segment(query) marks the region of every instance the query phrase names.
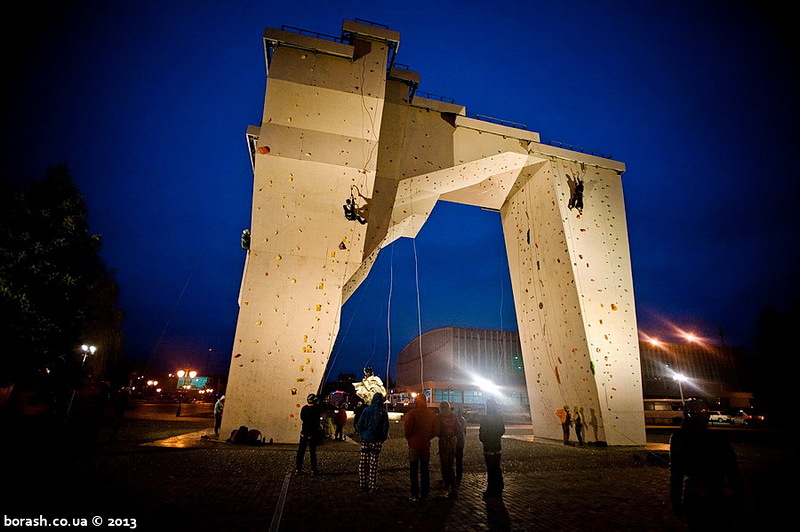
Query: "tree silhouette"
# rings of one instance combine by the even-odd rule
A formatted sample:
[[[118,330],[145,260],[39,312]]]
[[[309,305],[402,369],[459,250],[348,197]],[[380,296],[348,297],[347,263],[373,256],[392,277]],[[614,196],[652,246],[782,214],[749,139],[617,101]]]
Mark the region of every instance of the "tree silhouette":
[[[116,304],[118,290],[111,274],[99,258],[100,236],[89,233],[88,210],[66,167],[62,165],[48,170],[43,180],[18,189],[5,175],[0,181],[0,313],[0,336],[3,340],[0,356],[0,386],[40,384],[44,377],[61,387],[73,385],[80,374],[79,344],[86,341],[99,342],[83,338],[95,335],[94,329],[104,331],[97,336],[111,339],[108,346],[98,345],[98,353],[105,349],[104,357],[118,355],[121,348],[119,333],[121,314]]]

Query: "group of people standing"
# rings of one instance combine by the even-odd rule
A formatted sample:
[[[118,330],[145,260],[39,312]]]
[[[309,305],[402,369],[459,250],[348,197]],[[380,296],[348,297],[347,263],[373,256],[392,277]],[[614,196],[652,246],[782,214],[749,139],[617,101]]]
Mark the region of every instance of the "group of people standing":
[[[438,437],[438,450],[444,489],[448,498],[456,498],[463,475],[463,457],[466,438],[466,421],[460,410],[454,410],[448,401],[441,401],[438,414],[428,406],[425,394],[418,394],[415,399],[414,407],[405,414],[403,431],[408,447],[411,502],[428,500],[430,493],[430,465],[432,440]],[[361,445],[358,469],[359,491],[372,492],[377,491],[378,467],[380,453],[389,433],[389,418],[384,405],[385,397],[379,392],[373,395],[369,405],[360,412],[354,423]],[[504,485],[501,464],[501,439],[505,431],[505,424],[495,401],[490,399],[486,404],[486,413],[481,420],[479,438],[482,443],[487,471],[487,487],[484,498],[501,497]],[[310,394],[307,399],[307,405],[301,409],[302,428],[296,458],[296,473],[302,473],[305,453],[309,448],[312,474],[318,474],[316,450],[321,410],[316,394]]]
[[[557,410],[556,415],[560,418],[563,434],[563,439],[564,445],[571,445],[570,439],[571,429],[573,426],[574,428],[578,444],[582,446],[584,442],[584,416],[582,407],[575,407],[572,412],[567,404],[561,409]]]
[[[430,494],[430,450],[432,438],[438,438],[438,447],[443,485],[447,498],[456,498],[463,474],[463,454],[466,438],[466,421],[461,412],[453,410],[448,400],[440,402],[438,415],[428,407],[426,398],[422,393],[415,397],[415,406],[404,416],[404,436],[407,442],[409,452],[410,500],[414,502],[427,500]],[[486,412],[481,421],[479,438],[483,445],[487,471],[487,488],[484,497],[500,497],[503,490],[503,480],[500,462],[501,452],[501,438],[505,431],[505,426],[494,401],[490,399],[486,404]]]
[[[430,449],[432,438],[437,437],[443,486],[448,498],[456,498],[463,474],[463,454],[466,437],[466,421],[461,412],[453,410],[448,400],[440,402],[438,415],[427,406],[426,397],[422,393],[415,398],[415,406],[404,417],[404,434],[409,448],[410,500],[415,502],[427,500],[430,493]],[[483,497],[500,497],[503,490],[503,480],[500,462],[501,454],[501,438],[505,431],[505,426],[494,401],[490,399],[486,404],[486,413],[481,420],[479,438],[483,445],[487,471],[487,487]]]

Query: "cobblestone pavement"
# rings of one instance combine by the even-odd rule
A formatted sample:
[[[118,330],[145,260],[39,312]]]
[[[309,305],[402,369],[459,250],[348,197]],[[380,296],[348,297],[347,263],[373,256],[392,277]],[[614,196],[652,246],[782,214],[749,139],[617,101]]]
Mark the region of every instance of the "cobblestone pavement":
[[[667,498],[668,458],[663,445],[633,448],[570,447],[532,439],[530,427],[511,425],[503,442],[503,466],[506,489],[502,498],[484,501],[485,473],[476,427],[469,427],[464,479],[457,499],[447,499],[439,488],[440,472],[435,456],[432,465],[432,497],[426,502],[410,502],[406,447],[401,424],[394,425],[380,457],[379,492],[367,494],[357,491],[358,443],[329,441],[319,447],[320,476],[293,474],[295,445],[239,446],[216,440],[209,428],[212,422],[209,418],[143,419],[127,418],[114,439],[110,424],[75,427],[67,434],[55,430],[47,437],[27,442],[19,431],[3,445],[3,455],[8,464],[5,485],[14,487],[1,504],[4,518],[103,518],[103,528],[118,518],[116,529],[130,528],[136,519],[136,530],[336,531],[458,531],[682,530],[686,529],[671,513]],[[768,529],[767,517],[778,522],[788,511],[791,492],[777,487],[776,481],[797,470],[797,455],[791,445],[736,444],[747,487],[748,503],[742,508],[741,529]]]

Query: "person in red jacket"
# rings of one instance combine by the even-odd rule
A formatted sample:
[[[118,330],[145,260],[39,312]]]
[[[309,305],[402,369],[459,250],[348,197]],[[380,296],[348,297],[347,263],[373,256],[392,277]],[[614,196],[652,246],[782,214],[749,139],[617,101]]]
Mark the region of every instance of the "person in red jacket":
[[[346,408],[344,403],[340,405],[340,406],[335,417],[335,440],[345,440],[344,431],[343,433],[347,420],[347,413]]]
[[[427,405],[425,394],[418,394],[415,399],[415,406],[404,417],[404,433],[409,449],[411,501],[415,502],[428,499],[430,488],[430,441],[437,436],[438,430],[437,416]]]

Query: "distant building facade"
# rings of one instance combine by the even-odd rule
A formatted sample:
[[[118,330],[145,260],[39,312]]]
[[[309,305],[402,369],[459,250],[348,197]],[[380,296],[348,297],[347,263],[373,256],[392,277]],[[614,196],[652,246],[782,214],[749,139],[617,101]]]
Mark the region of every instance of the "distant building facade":
[[[682,393],[684,397],[702,397],[716,407],[722,408],[741,407],[749,407],[752,394],[742,390],[739,377],[743,350],[722,346],[705,345],[694,343],[673,343],[640,341],[640,357],[644,395],[646,399],[664,398],[679,399]],[[686,378],[679,387],[675,375],[681,375]]]
[[[396,385],[390,395],[391,404],[397,409],[412,402],[412,394],[423,392],[434,405],[444,400],[471,409],[480,410],[484,403],[487,384],[497,386],[507,408],[525,410],[530,408],[518,332],[446,327],[427,332],[410,342],[398,356],[396,368]],[[682,391],[685,397],[703,397],[719,408],[748,407],[753,394],[741,391],[739,381],[739,350],[727,347],[693,344],[663,343],[653,344],[642,340],[639,345],[644,399],[660,398],[679,399]],[[680,387],[674,377],[675,373],[687,377]]]
[[[527,411],[529,407],[520,342],[518,332],[447,327],[427,332],[408,344],[398,356],[396,368],[396,386],[390,395],[391,402],[397,408],[412,402],[412,394],[424,392],[429,401],[435,404],[445,400],[452,404],[464,406],[469,409],[479,409],[484,406],[486,386],[496,385],[502,393],[505,405]]]

